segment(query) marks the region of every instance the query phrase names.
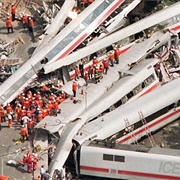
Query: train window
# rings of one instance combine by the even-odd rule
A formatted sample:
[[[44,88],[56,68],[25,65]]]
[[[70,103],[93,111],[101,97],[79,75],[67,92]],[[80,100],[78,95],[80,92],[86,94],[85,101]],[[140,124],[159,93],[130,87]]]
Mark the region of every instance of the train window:
[[[103,154],[103,160],[112,161],[113,161],[113,155],[105,154]]]
[[[127,95],[128,99],[129,99],[134,96],[133,91],[130,91]]]
[[[125,156],[119,156],[115,155],[115,157],[114,161],[121,162],[125,162]]]
[[[150,85],[155,79],[154,75],[152,73],[144,82],[146,87]]]
[[[122,97],[121,101],[122,103],[123,104],[127,102],[128,100],[127,96],[125,95],[126,96]]]

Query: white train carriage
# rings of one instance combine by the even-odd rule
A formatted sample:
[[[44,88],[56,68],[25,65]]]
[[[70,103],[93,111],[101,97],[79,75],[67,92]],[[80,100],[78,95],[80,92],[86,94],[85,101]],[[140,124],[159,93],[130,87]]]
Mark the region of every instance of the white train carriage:
[[[180,116],[180,77],[158,88],[144,96],[117,108],[114,110],[92,121],[85,124],[79,131],[73,139],[81,145],[85,140],[96,140],[115,141],[121,144],[126,143],[126,144],[135,142],[144,136],[149,134],[149,132],[155,131],[170,123],[176,119]]]
[[[113,147],[108,147],[103,144],[94,142],[86,144],[90,142],[86,142],[86,143],[82,145],[79,154],[79,175],[85,175],[106,178],[120,179],[137,180],[151,180],[155,179],[162,180],[176,180],[180,179],[180,152],[179,150],[156,148],[155,147],[151,148],[142,146],[128,145],[117,145],[117,144]]]
[[[37,52],[27,61],[10,77],[1,85],[0,92],[0,103],[5,105],[10,102],[28,86],[37,76],[37,72],[43,68],[46,63],[57,61],[71,53],[77,47],[104,21],[125,1],[123,0],[103,0],[99,1],[95,1],[82,12],[78,16],[75,20],[71,21],[67,26],[54,37],[50,42],[39,49],[38,54]]]

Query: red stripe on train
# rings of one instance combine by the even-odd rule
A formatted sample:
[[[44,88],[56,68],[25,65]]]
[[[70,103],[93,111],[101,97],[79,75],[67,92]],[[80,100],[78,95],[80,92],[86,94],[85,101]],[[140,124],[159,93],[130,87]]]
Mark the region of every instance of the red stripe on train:
[[[56,61],[66,56],[67,55],[73,50],[84,40],[91,34],[91,32],[87,32],[84,34],[72,45],[61,55],[56,59]],[[111,11],[114,11],[117,7],[118,6],[125,1],[123,0],[119,0],[116,4],[107,11],[103,17],[101,17],[101,18],[95,26],[95,28],[99,26],[107,17],[108,16],[113,12]]]
[[[118,170],[118,174],[128,175],[135,176],[147,177],[154,178],[169,179],[169,180],[172,179],[179,179],[179,177],[166,175],[158,174],[145,173],[141,172],[130,171],[122,170]],[[107,168],[92,167],[90,166],[80,166],[80,170],[94,171],[99,172],[103,172],[108,173],[111,171]]]
[[[159,82],[157,83],[151,87],[145,92],[138,97],[140,97],[150,92],[159,86],[160,86],[160,83]]]
[[[170,29],[173,30],[175,31],[180,29],[180,25],[177,26]]]
[[[105,13],[103,17],[100,18],[97,24],[98,25],[100,25],[105,19],[106,18],[116,9],[117,9],[117,7],[121,5],[125,0],[120,0],[115,4]]]
[[[148,124],[148,128],[151,128],[156,125],[164,121],[174,115],[180,113],[180,109],[176,111],[175,111],[164,117],[160,119],[149,125]],[[131,136],[129,136],[117,142],[120,144],[121,144],[130,139],[131,139]],[[134,136],[136,136],[145,131],[146,131],[146,128],[143,128],[138,131],[134,133]]]
[[[157,174],[146,173],[140,172],[128,171],[122,170],[118,170],[118,174],[130,175],[137,176],[146,177],[150,178],[148,177],[153,178],[158,178],[171,180],[170,179],[176,180],[174,179],[179,179],[180,177],[171,176],[167,175]]]
[[[56,59],[56,61],[66,56],[67,55],[74,49],[84,40],[86,39],[86,36],[87,38],[89,34],[86,33],[83,35],[72,45],[61,55]]]
[[[96,171],[103,172],[107,172],[108,174],[109,170],[110,169],[104,168],[90,167],[88,166],[80,166],[80,169],[83,170]]]

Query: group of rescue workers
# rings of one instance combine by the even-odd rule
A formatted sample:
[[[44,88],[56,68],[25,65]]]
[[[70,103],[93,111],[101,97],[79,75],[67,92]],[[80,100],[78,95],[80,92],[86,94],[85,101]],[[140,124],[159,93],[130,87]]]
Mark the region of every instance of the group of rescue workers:
[[[32,134],[33,128],[35,124],[39,122],[44,118],[49,115],[57,116],[57,113],[60,113],[59,105],[67,98],[66,93],[62,92],[57,95],[53,94],[55,93],[50,92],[49,87],[44,84],[41,89],[41,93],[40,91],[32,93],[33,92],[29,90],[27,93],[23,93],[19,95],[14,106],[9,103],[4,107],[1,103],[0,108],[0,124],[7,121],[8,127],[10,128],[12,127],[12,123],[14,120],[17,124],[22,125],[22,127],[20,131],[22,142],[23,142],[28,139],[28,136]]]
[[[11,14],[9,13],[7,14],[6,21],[7,32],[9,35],[10,31],[12,33],[14,32],[13,25],[13,21],[17,20],[16,16],[17,8],[15,4],[12,4],[11,9]],[[29,33],[31,34],[33,39],[34,39],[34,35],[33,31],[34,25],[34,21],[33,17],[30,16],[23,13],[20,15],[22,16],[21,19],[23,26],[24,29],[28,29]]]
[[[114,67],[114,63],[119,64],[119,58],[121,53],[120,52],[119,47],[120,46],[116,45],[113,50],[111,50],[107,53],[105,58],[100,60],[95,56],[94,56],[92,60],[92,64],[85,68],[84,67],[82,64],[83,61],[80,62],[79,67],[76,65],[74,70],[75,72],[75,80],[78,80],[81,75],[81,78],[84,78],[87,87],[89,80],[94,78],[96,84],[103,78],[103,74],[107,74],[109,67],[109,66]],[[76,85],[75,87],[75,81],[72,86],[72,90],[75,98],[75,92],[77,89]],[[85,73],[84,71],[85,69]]]

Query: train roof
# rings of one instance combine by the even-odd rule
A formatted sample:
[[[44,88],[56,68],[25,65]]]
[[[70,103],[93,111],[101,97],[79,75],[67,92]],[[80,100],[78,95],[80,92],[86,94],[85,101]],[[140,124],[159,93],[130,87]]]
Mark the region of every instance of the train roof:
[[[109,152],[112,149],[119,150],[123,150],[129,152],[129,151],[138,152],[153,154],[165,155],[178,156],[179,158],[180,154],[180,151],[176,149],[161,148],[157,147],[149,147],[140,145],[124,144],[116,144],[118,143],[112,144],[105,144],[104,142],[98,141],[85,141],[82,146],[86,146],[98,148],[102,148],[109,149]]]

